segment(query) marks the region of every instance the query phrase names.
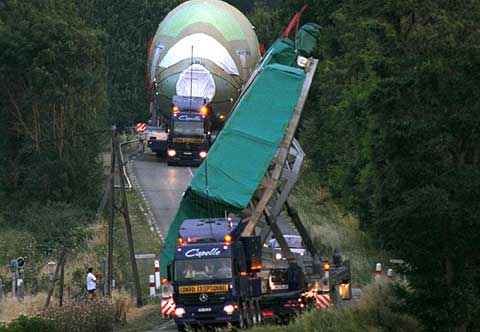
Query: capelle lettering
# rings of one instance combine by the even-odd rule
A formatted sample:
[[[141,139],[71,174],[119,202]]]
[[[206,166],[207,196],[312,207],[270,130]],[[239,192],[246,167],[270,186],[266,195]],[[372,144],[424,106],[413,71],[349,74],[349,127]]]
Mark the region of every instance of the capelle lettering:
[[[196,115],[198,116],[196,116],[180,115],[178,118],[179,120],[184,121],[200,121],[200,116]]]
[[[200,249],[196,248],[198,249],[191,249],[185,252],[185,256],[190,258],[191,257],[195,257],[200,258],[210,256],[217,256],[221,254],[220,249],[216,248],[214,248],[208,251],[200,251]]]

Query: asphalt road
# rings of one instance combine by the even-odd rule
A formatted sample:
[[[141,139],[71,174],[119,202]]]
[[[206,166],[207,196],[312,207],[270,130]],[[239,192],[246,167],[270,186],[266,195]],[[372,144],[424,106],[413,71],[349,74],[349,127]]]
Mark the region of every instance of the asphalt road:
[[[154,154],[146,151],[144,154],[133,155],[130,157],[136,180],[151,212],[152,212],[160,234],[164,237],[167,235],[169,227],[175,215],[181,200],[183,192],[186,190],[196,169],[191,167],[177,167],[169,166],[162,160]]]

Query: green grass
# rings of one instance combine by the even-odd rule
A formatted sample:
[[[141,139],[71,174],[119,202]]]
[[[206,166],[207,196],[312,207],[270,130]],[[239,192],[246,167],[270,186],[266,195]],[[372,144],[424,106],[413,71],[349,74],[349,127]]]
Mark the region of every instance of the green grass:
[[[158,259],[161,249],[161,242],[152,227],[147,223],[147,210],[141,196],[135,188],[127,194],[131,224],[134,242],[135,254],[155,254]],[[128,253],[128,246],[124,220],[122,214],[117,214],[115,226],[114,241],[116,261],[119,271],[124,278],[124,282],[128,289],[133,289],[133,282],[131,276],[131,270],[130,261]],[[143,297],[148,297],[148,276],[153,273],[153,259],[143,259],[137,260],[137,264]]]
[[[290,204],[297,209],[302,221],[309,231],[316,245],[324,259],[331,259],[334,248],[340,249],[342,256],[350,259],[352,270],[352,279],[355,286],[360,286],[368,284],[371,280],[375,269],[375,264],[378,260],[384,261],[385,253],[374,248],[366,233],[362,232],[359,228],[359,224],[356,217],[342,211],[331,198],[327,191],[322,188],[315,179],[307,170],[302,175],[293,194],[289,199]]]
[[[161,318],[160,311],[158,305],[150,305],[144,307],[137,315],[133,320],[126,325],[122,325],[118,324],[114,326],[114,332],[139,332],[148,331],[168,321]]]

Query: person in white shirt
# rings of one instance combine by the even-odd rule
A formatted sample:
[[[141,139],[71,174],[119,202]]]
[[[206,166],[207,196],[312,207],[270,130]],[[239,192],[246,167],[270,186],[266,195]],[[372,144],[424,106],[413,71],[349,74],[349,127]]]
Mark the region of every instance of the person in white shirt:
[[[93,268],[89,268],[88,271],[86,279],[86,286],[87,294],[87,298],[92,298],[95,296],[96,288],[96,277],[93,273]]]

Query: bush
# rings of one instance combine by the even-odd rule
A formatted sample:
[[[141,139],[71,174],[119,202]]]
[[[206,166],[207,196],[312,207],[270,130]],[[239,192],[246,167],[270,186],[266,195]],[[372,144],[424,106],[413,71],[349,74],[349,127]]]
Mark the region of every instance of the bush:
[[[108,332],[113,330],[114,312],[112,304],[107,301],[98,300],[96,301],[88,301],[70,304],[59,307],[52,307],[45,310],[43,314],[44,317],[55,320],[56,324],[57,330],[63,332]]]
[[[0,325],[0,332],[57,332],[54,322],[51,320],[36,316],[30,317],[22,315],[16,319],[11,322],[7,325],[3,324]]]
[[[316,310],[312,310],[303,315],[295,322],[287,327],[273,326],[261,326],[253,329],[254,332],[366,332],[413,332],[418,331],[418,325],[416,321],[409,316],[397,312],[391,308],[398,306],[398,301],[395,297],[393,288],[390,282],[386,281],[372,284],[365,288],[360,303],[356,305],[343,308],[335,308],[328,311]]]

